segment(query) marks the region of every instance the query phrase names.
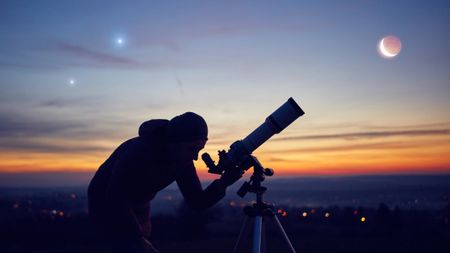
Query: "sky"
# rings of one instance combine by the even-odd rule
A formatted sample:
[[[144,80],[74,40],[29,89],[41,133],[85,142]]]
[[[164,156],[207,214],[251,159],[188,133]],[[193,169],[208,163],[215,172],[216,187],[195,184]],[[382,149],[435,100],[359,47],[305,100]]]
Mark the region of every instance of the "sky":
[[[41,174],[82,172],[92,174],[120,143],[137,135],[138,126],[146,120],[157,118],[169,119],[189,110],[204,116],[209,126],[209,141],[204,150],[217,159],[217,150],[227,149],[231,143],[244,138],[291,96],[306,111],[304,115],[279,134],[274,136],[254,152],[263,165],[274,169],[277,176],[450,173],[450,2],[444,1],[199,1],[2,1],[0,5],[0,150],[0,178],[13,174],[26,175],[27,180],[38,180]],[[401,51],[393,58],[380,57],[377,46],[382,37],[394,35],[401,41]],[[208,178],[203,161],[195,163],[202,178]]]

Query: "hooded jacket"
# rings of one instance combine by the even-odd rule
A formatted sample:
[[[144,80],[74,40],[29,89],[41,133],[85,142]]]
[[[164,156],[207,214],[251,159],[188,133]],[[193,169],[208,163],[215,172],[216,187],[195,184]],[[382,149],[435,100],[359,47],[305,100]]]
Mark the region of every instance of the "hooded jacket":
[[[148,237],[150,233],[150,202],[159,191],[176,181],[179,188],[185,200],[190,207],[199,210],[210,207],[225,196],[225,188],[216,180],[203,190],[195,168],[193,162],[181,165],[170,163],[170,155],[166,151],[167,140],[166,135],[168,120],[150,120],[142,124],[139,129],[139,136],[128,140],[121,144],[99,168],[90,182],[88,189],[88,203],[90,217],[98,229],[108,238],[132,239],[144,236]]]

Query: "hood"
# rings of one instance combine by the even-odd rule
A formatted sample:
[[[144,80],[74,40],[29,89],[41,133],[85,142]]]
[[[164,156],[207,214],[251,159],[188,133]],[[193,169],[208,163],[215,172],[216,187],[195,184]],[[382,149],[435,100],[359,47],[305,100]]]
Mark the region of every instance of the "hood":
[[[152,140],[159,139],[163,139],[166,134],[167,125],[169,121],[170,120],[162,119],[155,119],[144,122],[140,125],[138,132],[139,136],[145,139],[145,140],[149,140],[154,139]]]

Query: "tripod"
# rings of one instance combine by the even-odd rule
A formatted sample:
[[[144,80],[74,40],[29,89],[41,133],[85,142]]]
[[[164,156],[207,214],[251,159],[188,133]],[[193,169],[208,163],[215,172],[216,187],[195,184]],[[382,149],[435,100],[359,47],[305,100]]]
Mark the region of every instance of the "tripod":
[[[271,219],[276,224],[276,228],[284,240],[284,243],[289,247],[289,252],[294,253],[296,252],[276,215],[274,206],[263,202],[263,195],[268,188],[261,186],[261,182],[265,179],[265,176],[272,176],[274,173],[272,169],[264,168],[263,167],[256,157],[250,155],[249,160],[254,168],[254,172],[251,177],[249,182],[245,182],[243,186],[239,189],[238,194],[239,196],[244,197],[247,192],[251,192],[256,194],[256,203],[250,206],[244,207],[245,219],[236,243],[234,249],[233,253],[241,252],[244,245],[244,237],[248,235],[252,220],[254,220],[253,229],[252,252],[255,253],[265,253],[266,249],[265,234],[263,230],[264,220]]]

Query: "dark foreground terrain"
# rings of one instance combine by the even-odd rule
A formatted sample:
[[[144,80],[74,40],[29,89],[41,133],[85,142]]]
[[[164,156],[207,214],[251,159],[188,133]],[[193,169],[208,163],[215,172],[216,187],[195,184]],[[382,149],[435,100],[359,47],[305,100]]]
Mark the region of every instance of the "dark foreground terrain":
[[[267,199],[277,200],[276,212],[297,252],[450,252],[450,206],[448,198],[450,191],[448,178],[410,178],[406,180],[396,180],[388,179],[367,180],[367,178],[292,180],[269,183],[271,193],[267,195]],[[96,236],[87,216],[85,188],[71,187],[73,188],[0,188],[0,252],[8,253],[23,252],[47,253],[90,252],[107,252]],[[227,198],[208,211],[199,213],[192,211],[184,204],[175,187],[161,193],[153,203],[153,243],[163,252],[232,252],[243,220],[242,207],[252,202],[252,195],[240,200],[232,191]],[[266,225],[267,252],[287,252],[282,239],[269,221]],[[251,242],[249,235],[246,241]]]

